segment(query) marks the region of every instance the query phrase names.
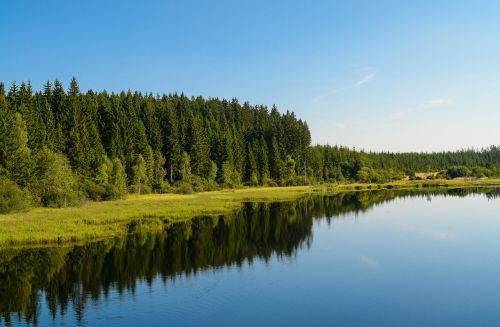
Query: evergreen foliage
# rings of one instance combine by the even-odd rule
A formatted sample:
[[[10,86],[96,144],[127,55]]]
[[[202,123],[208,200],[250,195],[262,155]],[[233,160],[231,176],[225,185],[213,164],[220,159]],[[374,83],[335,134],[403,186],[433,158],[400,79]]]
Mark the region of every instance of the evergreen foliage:
[[[6,95],[5,86],[0,83],[0,176],[15,184],[22,191],[31,194],[35,203],[50,206],[63,206],[75,203],[81,195],[93,200],[103,200],[121,198],[129,191],[137,193],[176,191],[187,192],[245,185],[292,185],[325,182],[355,181],[378,182],[398,179],[416,172],[443,172],[440,176],[451,178],[461,175],[483,177],[500,176],[500,147],[494,146],[487,149],[437,153],[372,153],[336,146],[312,146],[308,125],[289,111],[280,113],[274,105],[271,109],[261,105],[240,104],[235,98],[230,101],[214,98],[188,97],[183,94],[154,95],[128,91],[117,93],[82,91],[74,77],[67,91],[59,80],[45,83],[43,91],[33,92],[30,83],[12,84]],[[451,167],[466,166],[468,171],[455,172]]]

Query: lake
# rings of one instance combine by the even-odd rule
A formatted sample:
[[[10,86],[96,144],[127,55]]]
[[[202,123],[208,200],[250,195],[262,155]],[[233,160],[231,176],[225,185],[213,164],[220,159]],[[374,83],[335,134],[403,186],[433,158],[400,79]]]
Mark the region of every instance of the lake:
[[[375,191],[344,193],[333,196],[313,196],[289,203],[249,203],[232,215],[216,217],[198,217],[191,221],[175,223],[162,233],[138,233],[127,237],[102,240],[85,244],[0,250],[0,325],[133,326],[163,325],[176,326],[499,326],[500,319],[500,191],[496,189],[438,191]]]

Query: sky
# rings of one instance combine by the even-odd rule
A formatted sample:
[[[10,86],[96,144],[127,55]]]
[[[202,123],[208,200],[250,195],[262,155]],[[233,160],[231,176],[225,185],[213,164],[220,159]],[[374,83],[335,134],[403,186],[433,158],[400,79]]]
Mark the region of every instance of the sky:
[[[276,105],[281,112],[289,110],[308,122],[314,144],[336,144],[376,151],[434,151],[478,148],[500,143],[500,1],[423,0],[419,1],[354,0],[336,1],[293,0],[285,1],[217,1],[127,1],[16,1],[0,1],[0,81],[7,83],[30,80],[35,89],[41,89],[45,81],[59,78],[67,87],[72,76],[76,76],[82,89],[117,91],[129,89],[157,93],[183,92],[187,95],[236,99],[254,104]]]

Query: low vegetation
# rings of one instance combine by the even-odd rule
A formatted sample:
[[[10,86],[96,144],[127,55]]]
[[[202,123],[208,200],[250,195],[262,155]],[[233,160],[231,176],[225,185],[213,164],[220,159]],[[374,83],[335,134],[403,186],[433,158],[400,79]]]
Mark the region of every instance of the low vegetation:
[[[469,180],[401,181],[383,184],[365,183],[335,184],[326,184],[311,186],[283,187],[260,187],[187,194],[163,194],[129,195],[126,199],[100,202],[87,202],[78,207],[58,208],[34,208],[28,212],[0,215],[0,246],[20,244],[38,244],[72,242],[121,235],[139,230],[160,230],[176,220],[188,219],[197,216],[212,216],[227,213],[240,207],[243,202],[254,201],[289,201],[312,193],[323,194],[332,194],[340,192],[384,189],[453,188],[500,186],[500,179],[479,179]]]

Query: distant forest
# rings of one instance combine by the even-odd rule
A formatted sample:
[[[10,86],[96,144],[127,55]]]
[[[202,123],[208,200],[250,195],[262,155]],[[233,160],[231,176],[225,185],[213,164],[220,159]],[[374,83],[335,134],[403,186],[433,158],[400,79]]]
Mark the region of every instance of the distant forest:
[[[382,182],[400,179],[405,175],[416,178],[415,172],[439,171],[442,177],[496,176],[500,174],[500,147],[492,146],[488,149],[437,153],[376,153],[360,151],[340,146],[311,145],[311,137],[307,123],[298,118],[291,112],[280,113],[276,108],[214,98],[188,97],[183,94],[155,95],[129,91],[117,93],[88,91],[82,94],[74,77],[67,91],[58,79],[53,83],[47,82],[42,91],[33,92],[30,83],[12,83],[8,91],[0,82],[0,212],[14,211],[35,205],[58,207],[72,205],[84,199],[103,200],[122,198],[128,193],[173,192],[186,193],[247,185],[294,185],[345,181]]]

